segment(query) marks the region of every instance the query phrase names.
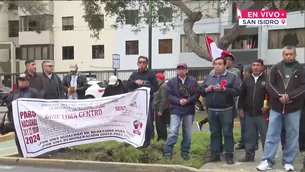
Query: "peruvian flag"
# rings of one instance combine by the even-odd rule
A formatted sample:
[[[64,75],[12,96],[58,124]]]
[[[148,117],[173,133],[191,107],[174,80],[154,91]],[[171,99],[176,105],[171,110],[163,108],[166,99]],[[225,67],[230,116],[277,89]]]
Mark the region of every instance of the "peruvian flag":
[[[221,49],[217,47],[216,43],[209,37],[208,36],[204,36],[206,37],[206,42],[205,40],[207,48],[207,49],[210,56],[212,62],[217,58],[221,57],[225,57],[225,56],[229,55],[233,56],[229,52]]]
[[[242,18],[242,13],[238,4],[237,2],[236,5],[236,11],[238,19]]]

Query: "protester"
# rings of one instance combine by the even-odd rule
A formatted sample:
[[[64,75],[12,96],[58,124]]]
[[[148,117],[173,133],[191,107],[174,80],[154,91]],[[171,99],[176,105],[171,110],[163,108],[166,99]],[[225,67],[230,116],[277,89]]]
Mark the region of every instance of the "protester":
[[[39,86],[37,81],[38,75],[36,73],[36,64],[35,60],[27,60],[26,59],[25,64],[26,69],[24,73],[26,74],[29,79],[29,85],[31,88],[38,89],[38,85]]]
[[[252,75],[252,66],[250,65],[245,65],[243,69],[243,79],[244,79]]]
[[[166,141],[167,137],[167,129],[166,125],[168,120],[169,117],[170,119],[170,113],[168,105],[168,100],[166,94],[166,84],[164,81],[164,75],[161,73],[157,73],[156,76],[157,79],[159,84],[159,88],[157,92],[155,92],[154,97],[154,104],[156,127],[158,137],[157,140],[162,140]]]
[[[53,73],[53,64],[49,61],[44,61],[42,62],[43,74],[37,79],[38,85],[39,83],[38,90],[40,93],[40,97],[44,99],[61,99],[65,98],[64,93],[68,91],[63,85],[61,80],[59,76],[57,74]]]
[[[270,103],[271,107],[270,114],[269,123],[262,160],[259,166],[257,166],[257,170],[263,171],[264,170],[271,169],[275,162],[275,155],[277,151],[279,143],[283,120],[286,133],[286,143],[283,150],[283,156],[282,161],[286,171],[293,171],[294,167],[293,164],[298,152],[299,142],[298,143],[299,133],[299,126],[301,111],[301,109],[304,103],[305,85],[305,71],[301,64],[296,61],[296,48],[292,46],[285,46],[283,52],[283,60],[275,65],[270,69],[267,81],[267,89],[271,99]]]
[[[268,95],[266,88],[266,76],[264,73],[264,64],[261,59],[257,59],[252,62],[252,75],[245,77],[242,82],[240,94],[238,104],[238,106],[240,117],[244,119],[245,131],[245,146],[246,152],[245,157],[239,160],[239,162],[247,162],[254,161],[255,156],[255,152],[258,138],[258,134],[259,132],[262,143],[262,147],[264,148],[264,146],[267,130],[267,121],[268,117],[264,116],[269,112],[271,106],[265,106],[264,108],[264,103],[265,99]]]
[[[210,135],[211,144],[210,142],[211,150],[211,157],[207,162],[213,162],[220,161],[221,133],[223,132],[225,142],[224,143],[225,157],[227,164],[234,164],[233,157],[234,144],[233,131],[233,110],[235,103],[233,98],[239,96],[239,90],[241,82],[239,78],[235,75],[231,73],[226,70],[226,60],[222,57],[214,59],[213,64],[215,73],[208,76],[204,83],[202,96],[205,96],[206,104],[208,108],[208,117],[211,136]]]
[[[180,125],[182,121],[182,129],[183,135],[182,133],[183,138],[181,144],[181,155],[184,160],[189,160],[189,153],[191,146],[191,140],[193,123],[195,112],[195,104],[198,99],[200,95],[200,90],[196,79],[188,75],[188,69],[186,63],[179,63],[177,66],[177,76],[169,80],[166,87],[166,94],[168,99],[170,103],[170,111],[171,115],[170,120],[170,129],[168,137],[164,145],[164,155],[167,160],[172,160],[173,148],[177,142],[179,133]]]
[[[30,84],[29,79],[25,73],[18,75],[18,89],[12,92],[9,96],[7,101],[8,115],[8,119],[13,129],[14,127],[14,122],[12,108],[12,103],[13,101],[18,99],[19,98],[39,98],[39,94],[37,90],[29,86]],[[18,138],[16,131],[15,133],[15,141],[18,151],[19,155],[23,157],[23,155]],[[14,128],[13,131],[14,131],[16,130]]]
[[[112,96],[115,95],[123,94],[128,92],[127,88],[126,88],[121,80],[116,77],[118,76],[111,76],[109,79],[108,86],[105,88],[104,93],[102,97]]]
[[[64,76],[63,81],[62,79],[63,85],[67,91],[68,100],[69,99],[85,99],[85,93],[88,87],[89,87],[87,81],[86,75],[84,75],[79,72],[78,71],[78,65],[77,64],[71,65],[70,66],[70,73]]]
[[[150,141],[153,137],[154,133],[154,127],[153,125],[154,117],[152,108],[153,104],[153,95],[158,89],[158,83],[154,72],[149,69],[148,68],[148,58],[143,56],[140,56],[137,61],[138,69],[137,71],[133,72],[128,80],[127,86],[130,91],[134,90],[141,87],[147,87],[151,88],[150,93],[150,99],[148,116],[146,129],[145,140],[143,147],[148,147],[150,143]]]

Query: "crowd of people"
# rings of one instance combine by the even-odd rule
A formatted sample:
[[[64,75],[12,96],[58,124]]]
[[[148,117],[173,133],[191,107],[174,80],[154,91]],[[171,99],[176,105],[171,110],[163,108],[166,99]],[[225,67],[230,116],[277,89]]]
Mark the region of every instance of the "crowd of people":
[[[199,86],[197,80],[188,74],[189,69],[186,63],[178,63],[177,68],[177,76],[169,79],[166,84],[164,74],[154,72],[148,68],[148,57],[140,56],[137,61],[138,70],[133,72],[125,85],[115,76],[111,76],[103,96],[109,96],[126,93],[141,87],[151,87],[150,100],[144,144],[143,148],[148,147],[154,135],[154,119],[156,122],[157,140],[164,140],[164,155],[167,160],[172,160],[173,149],[178,140],[180,125],[182,124],[181,156],[185,161],[190,159],[191,140],[195,111],[195,105],[200,96],[203,96],[208,114],[207,118],[198,123],[200,130],[205,123],[209,123],[211,156],[206,162],[216,162],[221,160],[223,150],[226,163],[233,164],[234,146],[233,128],[235,115],[239,115],[241,126],[241,140],[235,149],[245,149],[245,155],[239,162],[252,162],[255,158],[255,152],[258,148],[258,140],[261,140],[263,152],[262,160],[256,169],[262,171],[271,169],[275,162],[275,156],[280,140],[282,145],[283,155],[282,163],[286,171],[294,171],[294,162],[299,150],[299,142],[302,138],[303,125],[300,125],[301,111],[304,105],[305,87],[305,69],[296,59],[296,49],[292,46],[286,46],[283,51],[283,60],[273,66],[267,71],[261,59],[256,59],[249,66],[245,66],[243,74],[232,65],[235,59],[231,53],[213,60],[213,69],[204,81],[203,85]],[[39,77],[36,73],[36,61],[25,61],[26,71],[18,76],[18,89],[12,92],[8,99],[8,114],[12,131],[13,127],[12,108],[11,102],[19,98],[64,99],[84,99],[86,90],[88,86],[86,76],[80,73],[77,65],[71,65],[69,74],[65,75],[62,81],[53,71],[53,64],[49,61],[44,61],[42,65],[43,73]],[[17,138],[16,143],[19,153],[23,155]],[[166,130],[169,125],[169,131]]]

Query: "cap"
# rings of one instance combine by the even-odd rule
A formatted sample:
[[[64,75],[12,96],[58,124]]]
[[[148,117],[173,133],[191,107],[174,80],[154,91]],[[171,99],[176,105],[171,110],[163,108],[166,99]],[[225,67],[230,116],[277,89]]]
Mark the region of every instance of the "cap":
[[[72,65],[69,66],[71,72],[72,71],[76,71],[78,69],[78,65],[76,64]]]
[[[182,67],[187,69],[187,67],[186,63],[180,62],[179,64],[178,62],[177,68]]]
[[[163,74],[161,73],[157,73],[156,76],[157,79],[164,80],[165,78]]]
[[[108,85],[115,85],[118,79],[117,76],[112,76],[109,78],[109,82]]]
[[[28,80],[28,78],[26,74],[25,73],[21,73],[20,75],[19,73],[18,80]]]

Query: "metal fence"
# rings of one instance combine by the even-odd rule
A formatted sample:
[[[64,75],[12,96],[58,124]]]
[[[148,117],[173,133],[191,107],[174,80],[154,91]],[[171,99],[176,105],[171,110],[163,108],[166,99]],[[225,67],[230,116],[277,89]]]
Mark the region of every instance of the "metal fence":
[[[111,76],[115,74],[114,70],[109,70],[107,71],[79,71],[82,73],[86,75],[87,77],[91,77],[96,79],[100,81],[107,82],[110,77]],[[212,68],[203,68],[199,69],[194,68],[190,68],[189,71],[190,76],[194,77],[198,80],[204,80],[204,78],[208,75]],[[14,84],[15,84],[17,79],[15,78],[20,74],[18,73],[1,73],[0,75],[5,77],[2,80],[2,86],[10,87]],[[128,79],[134,70],[118,70],[116,73],[117,77],[122,80],[128,80]],[[168,69],[164,70],[152,70],[157,73],[159,72],[164,74],[166,79],[168,79],[172,78],[176,76],[176,69]],[[61,78],[62,78],[69,72],[54,72]]]

